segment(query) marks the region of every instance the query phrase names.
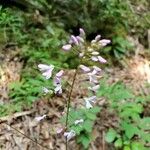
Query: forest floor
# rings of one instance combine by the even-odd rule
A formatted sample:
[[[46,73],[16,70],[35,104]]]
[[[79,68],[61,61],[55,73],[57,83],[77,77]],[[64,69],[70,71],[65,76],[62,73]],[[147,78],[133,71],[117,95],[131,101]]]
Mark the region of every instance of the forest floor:
[[[37,101],[33,104],[32,108],[24,110],[21,112],[14,113],[13,115],[5,116],[0,118],[0,150],[42,150],[46,149],[53,150],[65,150],[65,140],[63,134],[57,134],[56,130],[62,127],[59,121],[62,115],[62,111],[64,111],[64,106],[66,106],[66,100],[67,94],[65,91],[62,96],[58,97],[54,97],[50,99],[45,97]],[[114,67],[105,69],[103,75],[108,77],[108,81],[109,85],[118,81],[122,81],[126,85],[131,88],[135,95],[140,95],[138,94],[143,93],[147,96],[150,92],[150,88],[145,88],[145,82],[150,82],[150,69],[148,70],[150,63],[146,58],[140,56],[136,56],[126,62],[126,67],[122,68],[118,67]],[[102,97],[98,99],[97,105],[101,107],[102,109],[100,113],[98,113],[93,132],[94,142],[91,143],[89,150],[109,150],[113,149],[113,147],[105,143],[104,137],[107,129],[110,127],[117,127],[117,122],[118,118],[116,117],[115,113],[108,111],[107,106],[107,100]],[[20,80],[20,75],[22,64],[18,61],[17,57],[13,59],[4,53],[0,59],[3,62],[1,67],[0,92],[0,101],[1,105],[9,102],[8,90],[8,86],[10,82],[16,81]],[[80,87],[80,82],[84,79],[84,75],[79,74],[76,81],[72,96],[71,103],[75,106],[82,104],[82,98],[87,92],[84,88]],[[79,150],[80,148],[73,140],[69,142],[69,149]],[[65,76],[66,80],[67,79],[71,82],[74,70],[68,70]],[[39,123],[35,122],[35,117],[45,115],[47,117]],[[150,104],[144,112],[150,114]]]

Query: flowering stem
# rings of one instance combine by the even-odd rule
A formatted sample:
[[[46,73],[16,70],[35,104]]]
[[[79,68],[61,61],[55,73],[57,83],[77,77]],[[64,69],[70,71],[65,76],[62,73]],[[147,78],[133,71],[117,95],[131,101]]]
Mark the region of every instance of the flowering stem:
[[[68,123],[69,111],[71,99],[71,97],[73,90],[76,78],[78,71],[78,66],[77,69],[75,71],[73,78],[73,80],[71,85],[71,89],[68,96],[67,105],[66,119],[66,131],[68,127]],[[66,137],[66,150],[68,149],[68,142]]]

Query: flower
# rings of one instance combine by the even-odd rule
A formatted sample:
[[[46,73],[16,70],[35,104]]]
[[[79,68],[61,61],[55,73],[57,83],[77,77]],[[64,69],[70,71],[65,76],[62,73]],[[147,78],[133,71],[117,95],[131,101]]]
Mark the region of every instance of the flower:
[[[57,94],[62,94],[62,85],[61,84],[57,84],[54,90],[54,93]]]
[[[100,87],[100,85],[96,85],[92,87],[89,87],[90,90],[94,92],[96,92]]]
[[[99,56],[98,57],[99,62],[104,63],[108,62],[103,58],[104,57]]]
[[[79,43],[82,42],[80,43],[84,43],[84,39],[82,37],[78,36],[76,36],[77,39]]]
[[[56,132],[58,133],[56,134],[58,134],[62,133],[63,129],[64,128],[58,128]]]
[[[97,97],[96,96],[92,96],[88,98],[84,98],[85,100],[95,103]]]
[[[99,55],[99,52],[95,51],[94,50],[91,54],[94,56]]]
[[[44,94],[48,94],[49,93],[53,91],[49,90],[45,87],[42,88],[42,89],[44,93]]]
[[[47,79],[51,78],[53,69],[54,69],[54,66],[52,65],[39,64],[38,66],[40,71],[44,73],[41,74]]]
[[[89,72],[90,70],[90,68],[84,65],[80,65],[79,67],[85,72]]]
[[[103,39],[99,41],[99,43],[101,46],[105,46],[110,43],[111,43],[111,41],[107,39]]]
[[[65,132],[64,135],[67,139],[67,141],[68,141],[73,138],[76,134],[74,130],[69,131],[71,132]]]
[[[98,42],[100,40],[101,36],[102,35],[97,35],[95,38],[96,41]]]
[[[57,73],[56,72],[56,77],[60,77],[58,78],[62,77],[62,76],[64,72],[65,71],[61,70]]]
[[[89,109],[93,107],[91,103],[91,102],[94,103],[95,103],[97,97],[96,96],[92,96],[88,98],[84,98],[84,99],[86,103],[86,108]]]
[[[80,53],[79,52],[79,56],[81,59],[84,55],[84,52]]]
[[[78,119],[80,120],[75,120],[74,124],[76,125],[81,123],[85,121],[82,119]]]
[[[62,49],[66,51],[72,50],[70,49],[72,48],[71,44],[67,44],[63,46]]]
[[[86,107],[88,109],[92,108],[93,107],[89,101],[85,99]]]
[[[97,62],[98,60],[99,59],[95,56],[93,56],[92,55],[91,60]]]
[[[38,122],[42,120],[46,117],[46,115],[42,115],[44,116],[35,117],[35,120]]]
[[[79,43],[77,39],[74,35],[71,35],[72,44],[73,42],[75,45],[79,45]]]
[[[89,78],[89,81],[92,83],[97,84],[98,83],[97,76],[90,73],[88,74]]]
[[[83,38],[85,38],[85,31],[81,28],[79,29],[80,35],[79,36]]]

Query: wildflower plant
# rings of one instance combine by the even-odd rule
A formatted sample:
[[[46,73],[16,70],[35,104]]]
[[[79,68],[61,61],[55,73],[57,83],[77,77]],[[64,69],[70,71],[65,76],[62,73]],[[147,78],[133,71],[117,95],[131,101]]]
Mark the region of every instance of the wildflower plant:
[[[81,27],[79,30],[79,36],[77,36],[71,35],[71,36],[67,44],[66,44],[61,48],[66,52],[72,52],[76,54],[77,54],[79,60],[79,64],[76,69],[74,74],[71,86],[68,97],[67,96],[66,112],[64,116],[61,121],[65,122],[65,128],[60,130],[56,133],[63,133],[65,138],[66,138],[66,150],[68,149],[68,141],[72,139],[73,137],[78,136],[77,140],[80,144],[81,142],[85,148],[87,148],[92,138],[91,138],[90,134],[92,130],[93,125],[96,118],[96,115],[99,111],[99,107],[94,107],[97,100],[96,91],[100,88],[99,81],[101,77],[101,73],[102,69],[98,66],[107,62],[99,53],[99,50],[105,46],[110,43],[110,40],[105,39],[101,39],[101,35],[97,35],[90,43],[86,41],[86,35],[83,29]],[[75,82],[77,75],[80,71],[81,72],[87,77],[87,81],[88,87],[89,92],[86,97],[83,98],[83,104],[84,105],[79,108],[72,108],[71,105],[71,98],[74,87]],[[40,64],[39,63],[38,67],[45,79],[48,79],[53,78],[53,82],[54,88],[53,93],[57,95],[58,94],[59,95],[63,93],[61,81],[64,73],[63,69],[59,71],[54,75],[53,74],[54,69],[55,71],[55,66],[52,65]],[[43,90],[46,94],[50,92],[52,92],[52,90],[48,90],[45,86]]]

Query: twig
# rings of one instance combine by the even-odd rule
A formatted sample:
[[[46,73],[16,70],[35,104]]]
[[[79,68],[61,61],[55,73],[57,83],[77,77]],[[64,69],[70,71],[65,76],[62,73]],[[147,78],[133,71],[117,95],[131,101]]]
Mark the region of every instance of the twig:
[[[28,115],[35,112],[35,110],[30,110],[32,111],[19,112],[16,113],[10,116],[1,117],[0,119],[0,123],[10,120],[16,118],[23,116]]]
[[[9,123],[4,122],[2,123],[8,126],[14,130],[22,135],[34,143],[43,148],[49,150],[49,149],[36,141],[29,137],[25,134],[21,132],[17,129],[8,124]],[[0,121],[2,121],[1,119]]]

